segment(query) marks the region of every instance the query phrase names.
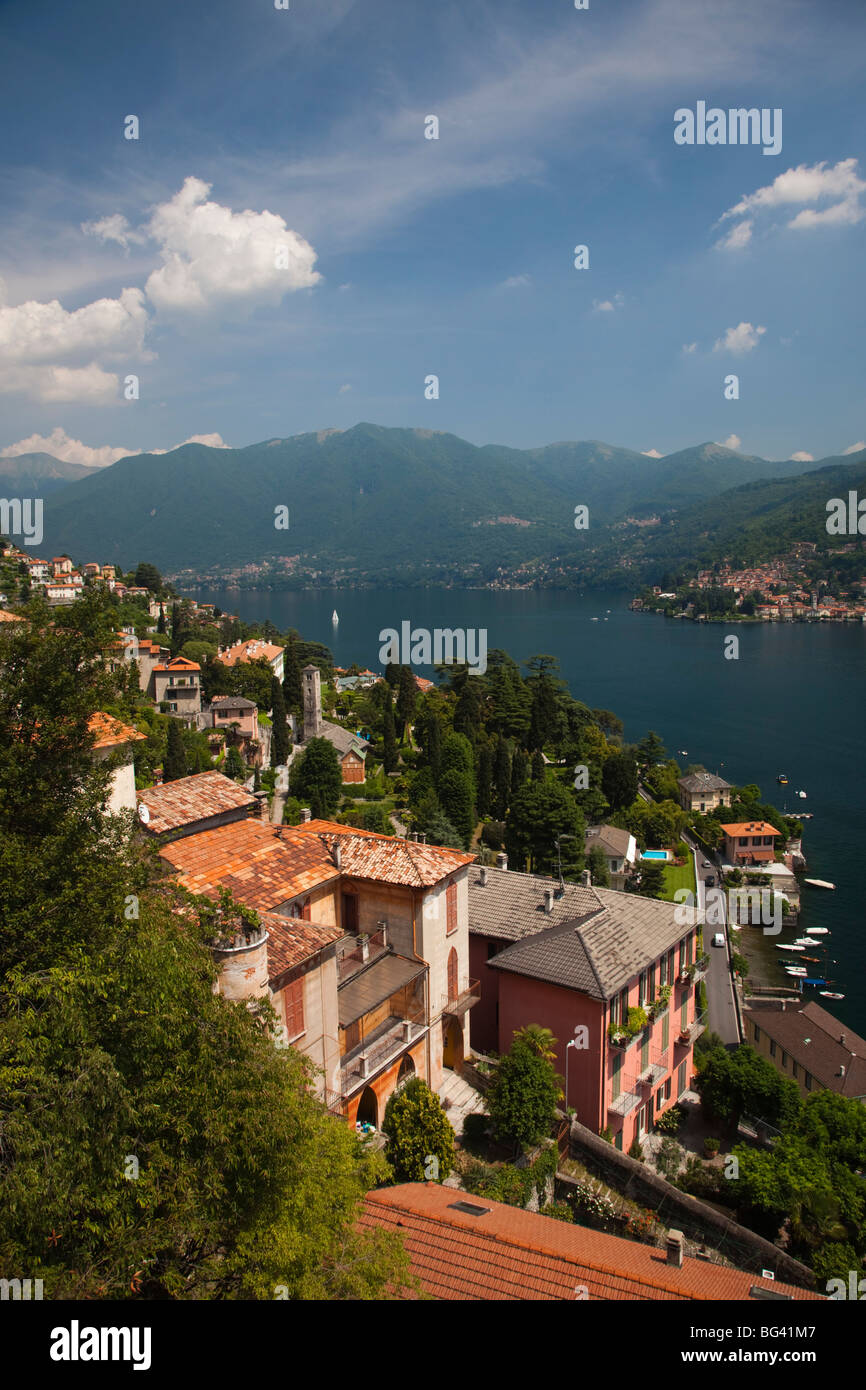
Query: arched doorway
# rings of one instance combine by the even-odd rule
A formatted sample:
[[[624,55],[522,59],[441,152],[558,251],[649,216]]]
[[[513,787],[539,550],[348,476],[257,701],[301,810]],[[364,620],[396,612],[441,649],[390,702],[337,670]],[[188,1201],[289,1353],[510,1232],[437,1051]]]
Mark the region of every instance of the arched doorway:
[[[378,1128],[378,1102],[374,1090],[368,1086],[363,1092],[359,1102],[356,1119],[358,1123],[370,1123],[374,1128]]]
[[[443,1065],[459,1073],[462,1068],[464,1058],[463,1035],[462,1025],[455,1016],[443,1021]]]
[[[416,1074],[416,1070],[413,1058],[407,1053],[401,1061],[398,1073],[396,1088],[400,1087],[407,1081]]]

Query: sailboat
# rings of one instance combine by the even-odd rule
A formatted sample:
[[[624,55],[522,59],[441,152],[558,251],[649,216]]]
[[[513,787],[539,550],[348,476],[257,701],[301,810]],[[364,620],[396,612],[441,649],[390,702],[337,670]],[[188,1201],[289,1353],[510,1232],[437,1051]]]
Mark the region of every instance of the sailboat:
[[[336,609],[334,609],[332,615],[332,625],[337,626],[339,622],[339,616]]]

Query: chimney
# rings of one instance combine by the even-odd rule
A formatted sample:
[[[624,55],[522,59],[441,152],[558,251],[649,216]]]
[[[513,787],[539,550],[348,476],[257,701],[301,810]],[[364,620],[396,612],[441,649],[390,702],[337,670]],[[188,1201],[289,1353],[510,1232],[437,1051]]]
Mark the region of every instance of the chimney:
[[[544,890],[544,910],[546,914],[551,914],[553,910],[554,898],[554,891],[551,887]]]
[[[303,807],[300,812],[302,825],[311,821],[311,810],[307,807]]]
[[[839,1040],[841,1045],[844,1046],[846,1042],[846,1034],[842,1033]]]
[[[341,870],[342,860],[341,847],[338,842],[334,847],[333,852],[333,859],[335,867],[338,871]]]
[[[683,1264],[683,1235],[681,1231],[674,1229],[670,1229],[667,1236],[666,1247],[667,1264],[676,1268],[681,1268]]]
[[[581,874],[581,884],[586,887],[592,887],[591,874],[590,869],[584,869]]]
[[[487,870],[486,866],[481,866],[480,869],[480,879],[479,877],[480,886],[486,887],[487,883]]]
[[[503,870],[507,870],[508,866],[508,858],[507,854],[503,852],[498,852],[496,858],[496,868]]]
[[[840,1078],[844,1078],[846,1074],[846,1069],[845,1065],[841,1065],[838,1074]]]

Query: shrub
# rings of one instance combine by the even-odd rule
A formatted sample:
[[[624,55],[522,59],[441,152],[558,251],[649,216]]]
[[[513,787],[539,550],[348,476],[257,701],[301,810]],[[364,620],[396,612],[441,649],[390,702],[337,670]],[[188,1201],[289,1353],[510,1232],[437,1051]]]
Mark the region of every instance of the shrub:
[[[481,1146],[486,1142],[490,1123],[489,1116],[483,1113],[475,1112],[464,1117],[462,1138],[465,1146]]]
[[[574,1218],[570,1208],[565,1202],[559,1202],[555,1201],[544,1206],[541,1210],[541,1214],[562,1221],[569,1223],[573,1223]]]
[[[495,1137],[524,1145],[531,1144],[550,1133],[559,1092],[556,1075],[551,1064],[527,1043],[515,1038],[509,1053],[500,1060],[490,1086],[487,1101]]]
[[[677,1132],[685,1117],[685,1113],[680,1105],[675,1104],[656,1118],[654,1128],[664,1134],[673,1134]]]
[[[676,1176],[681,1164],[681,1150],[675,1140],[670,1137],[664,1137],[656,1158],[656,1165],[659,1173],[671,1182]]]
[[[640,1162],[644,1161],[640,1140],[636,1133],[628,1152],[628,1156]]]
[[[414,1077],[389,1097],[381,1129],[388,1139],[386,1156],[392,1167],[397,1182],[423,1181],[430,1178],[429,1161],[432,1156],[438,1163],[437,1181],[442,1181],[451,1173],[454,1161],[454,1132],[437,1096],[421,1078]]]
[[[707,1136],[704,1140],[704,1149],[705,1153],[708,1158],[714,1158],[719,1151],[720,1145],[720,1141],[717,1137]]]

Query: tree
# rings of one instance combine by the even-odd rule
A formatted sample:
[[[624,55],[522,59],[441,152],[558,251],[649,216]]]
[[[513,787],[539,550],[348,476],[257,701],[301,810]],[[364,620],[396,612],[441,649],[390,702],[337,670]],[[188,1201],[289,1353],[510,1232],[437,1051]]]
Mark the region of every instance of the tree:
[[[134,577],[134,585],[138,587],[144,587],[153,593],[158,594],[163,591],[163,581],[159,571],[155,566],[147,562],[140,562],[136,569]]]
[[[476,810],[478,817],[482,819],[490,813],[492,796],[493,760],[493,754],[489,743],[485,742],[479,751],[476,776],[477,795]]]
[[[631,805],[637,796],[638,784],[637,768],[633,758],[629,753],[621,751],[612,754],[605,762],[602,771],[602,789],[613,810],[618,810]]]
[[[302,755],[293,761],[290,771],[290,792],[304,802],[308,802],[315,818],[331,818],[336,811],[342,792],[342,776],[336,751],[330,742],[323,738],[313,738],[308,742]]]
[[[159,615],[157,625],[157,630],[158,634],[166,634],[166,626],[165,607],[164,605],[160,605]]]
[[[411,667],[403,665],[399,669],[399,677],[396,704],[396,715],[401,727],[401,743],[405,743],[407,728],[414,715],[418,693]]]
[[[532,756],[531,765],[531,779],[535,782],[544,782],[546,775],[546,766],[543,755],[538,748]]]
[[[393,708],[389,697],[383,713],[383,764],[386,774],[396,770],[398,763],[398,756]]]
[[[610,876],[607,859],[603,849],[600,845],[596,844],[591,847],[588,856],[588,865],[591,875],[591,880],[594,887],[610,888]]]
[[[286,708],[282,684],[274,674],[271,684],[272,718],[273,723],[271,739],[271,761],[274,766],[286,765],[290,748],[290,740]]]
[[[515,1037],[509,1053],[500,1059],[487,1094],[487,1104],[496,1138],[525,1146],[533,1144],[550,1133],[561,1088],[551,1062],[530,1042],[523,1038]]]
[[[441,811],[437,809],[426,821],[425,830],[427,842],[436,846],[453,848],[462,850],[466,847],[464,838]]]
[[[381,1129],[388,1139],[386,1155],[398,1182],[442,1181],[449,1176],[454,1164],[454,1132],[438,1097],[420,1077],[413,1077],[391,1094],[386,1107]]]
[[[473,798],[474,792],[472,780],[468,772],[464,770],[453,769],[443,773],[439,786],[438,795],[443,813],[463,838],[463,848],[467,847],[470,842],[476,823],[475,811]]]
[[[168,725],[166,751],[163,764],[163,783],[183,778],[187,775],[187,764],[180,724],[173,718]]]
[[[295,635],[291,633],[284,651],[284,668],[283,691],[284,699],[287,709],[296,712],[300,711],[302,704],[302,674]]]
[[[636,870],[628,879],[626,883],[626,891],[655,899],[659,899],[663,896],[665,884],[664,866],[660,861],[642,860]]]
[[[530,760],[528,753],[521,747],[517,747],[514,751],[511,761],[511,777],[510,794],[512,798],[525,784],[529,778]]]
[[[716,1116],[735,1130],[742,1115],[747,1113],[777,1126],[799,1117],[802,1105],[796,1082],[782,1077],[770,1063],[744,1043],[732,1051],[714,1051],[703,1057],[696,1085],[704,1110],[711,1115]]]
[[[503,821],[507,812],[511,793],[511,753],[508,740],[500,735],[497,739],[494,762],[494,789],[492,805],[493,813],[499,819]]]
[[[573,878],[583,869],[585,828],[582,814],[570,792],[560,783],[551,779],[544,782],[529,782],[514,796],[506,818],[505,844],[513,867],[522,871],[527,865],[530,872],[552,872],[558,863],[556,840],[560,838],[563,869]]]
[[[232,745],[227,750],[225,765],[225,775],[234,780],[239,781],[244,779],[246,775],[246,770],[244,762],[239,750],[236,746]]]
[[[654,731],[649,731],[638,744],[636,749],[638,762],[642,769],[654,769],[657,764],[664,761],[667,751],[659,735]]]

